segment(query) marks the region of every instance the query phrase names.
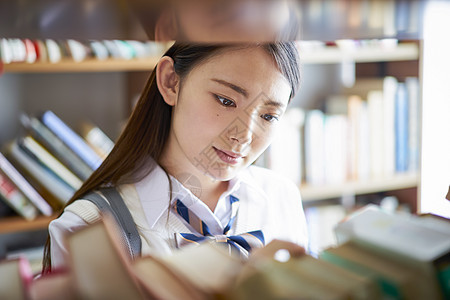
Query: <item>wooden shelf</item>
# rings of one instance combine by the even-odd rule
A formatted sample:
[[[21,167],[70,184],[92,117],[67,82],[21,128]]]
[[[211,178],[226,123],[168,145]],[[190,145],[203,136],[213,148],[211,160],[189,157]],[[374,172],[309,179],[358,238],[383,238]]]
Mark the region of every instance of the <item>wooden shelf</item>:
[[[159,60],[159,56],[149,58],[126,60],[114,59],[110,59],[102,61],[94,59],[90,59],[80,62],[75,62],[71,60],[66,60],[56,63],[12,63],[4,65],[4,72],[9,73],[53,73],[76,72],[102,72],[145,71],[151,71]],[[317,51],[311,52],[308,51],[300,52],[302,64],[329,64],[345,62],[369,62],[400,61],[417,60],[419,57],[419,48],[417,44],[412,43],[410,44],[399,44],[396,48],[385,50],[374,48],[361,48],[356,51],[344,51],[336,47],[326,47]]]
[[[35,63],[12,63],[4,65],[4,73],[43,73],[86,72],[107,72],[138,71],[151,71],[155,66],[159,59],[159,55],[151,58],[141,59],[124,60],[114,59],[109,59],[104,61],[93,59],[86,60],[79,62],[75,62],[71,60],[67,60],[56,63],[48,63],[50,62],[42,63],[41,62]]]
[[[354,51],[345,51],[336,47],[325,47],[316,51],[308,51],[300,52],[300,60],[302,64],[331,64],[345,62],[354,62],[358,63],[367,62],[400,61],[418,60],[420,55],[419,46],[414,43],[406,43],[404,44],[400,44],[396,47],[392,49],[368,48],[359,48]]]
[[[363,181],[348,182],[340,184],[336,184],[320,186],[302,185],[300,187],[300,191],[304,202],[314,201],[340,197],[344,195],[358,195],[378,192],[383,191],[388,191],[397,190],[415,187],[419,185],[420,178],[419,174],[416,173],[412,174],[396,175],[392,177]]]
[[[32,221],[28,221],[23,218],[19,216],[11,217],[7,217],[0,219],[0,234],[7,233],[11,233],[23,231],[31,231],[36,230],[43,229],[47,228],[50,222],[58,216],[54,215],[49,217],[45,216],[40,216],[36,218],[36,219]]]

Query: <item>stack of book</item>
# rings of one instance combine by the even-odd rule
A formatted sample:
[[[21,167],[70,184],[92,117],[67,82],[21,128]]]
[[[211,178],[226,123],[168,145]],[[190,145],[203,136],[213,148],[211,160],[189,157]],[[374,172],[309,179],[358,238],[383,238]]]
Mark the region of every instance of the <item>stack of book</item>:
[[[17,139],[4,146],[0,158],[0,200],[9,206],[17,213],[28,220],[33,220],[37,215],[42,214],[48,216],[62,207],[82,184],[101,163],[111,150],[114,144],[98,127],[86,124],[83,128],[82,137],[76,133],[51,111],[46,111],[39,118],[23,116],[21,121],[29,133],[25,136]]]
[[[342,223],[336,231],[342,242],[339,246],[325,250],[318,260],[307,254],[280,261],[269,255],[255,255],[245,262],[230,253],[218,244],[208,243],[187,246],[172,254],[163,256],[153,255],[130,260],[118,234],[118,228],[112,217],[106,216],[103,221],[92,225],[68,236],[68,267],[30,282],[30,273],[24,260],[11,260],[0,263],[0,274],[8,274],[7,281],[0,282],[0,297],[13,295],[24,296],[34,299],[84,298],[91,299],[448,299],[450,295],[450,233],[448,220],[441,220],[437,218],[385,213],[378,208],[366,207]]]
[[[38,40],[6,38],[0,38],[0,61],[6,64],[20,62],[32,63],[41,62],[57,63],[61,61],[69,61],[80,62],[89,59],[105,60],[109,58],[126,60],[147,58],[155,56],[160,56],[165,49],[166,45],[149,41],[119,40],[104,40],[80,41],[71,39],[67,40],[56,40],[50,39],[42,40]]]

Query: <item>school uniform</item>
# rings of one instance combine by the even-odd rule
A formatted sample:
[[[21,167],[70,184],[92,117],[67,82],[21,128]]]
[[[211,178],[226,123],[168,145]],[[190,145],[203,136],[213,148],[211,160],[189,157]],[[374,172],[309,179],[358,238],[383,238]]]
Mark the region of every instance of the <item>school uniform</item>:
[[[287,240],[306,247],[307,243],[307,229],[300,194],[297,186],[284,177],[264,168],[251,166],[241,172],[234,178],[230,180],[228,188],[220,197],[213,213],[203,202],[171,175],[173,192],[171,199],[169,193],[169,183],[166,173],[157,165],[147,176],[137,183],[120,185],[117,188],[132,216],[142,241],[141,255],[158,254],[164,255],[172,253],[177,247],[174,233],[186,233],[199,234],[182,217],[173,210],[173,204],[179,200],[192,212],[207,224],[212,235],[221,235],[229,222],[232,214],[231,197],[240,201],[235,219],[227,235],[236,235],[258,230],[263,232],[266,245],[274,239]],[[67,233],[75,231],[99,220],[101,216],[98,208],[91,201],[80,199],[66,207],[61,217],[51,222],[49,226],[51,248],[52,268],[64,266],[67,254],[67,248],[64,237]]]

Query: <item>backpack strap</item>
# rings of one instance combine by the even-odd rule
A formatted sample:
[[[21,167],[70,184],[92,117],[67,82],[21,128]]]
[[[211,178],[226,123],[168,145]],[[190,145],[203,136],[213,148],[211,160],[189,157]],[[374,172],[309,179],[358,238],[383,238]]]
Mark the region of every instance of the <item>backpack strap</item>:
[[[114,188],[105,188],[100,190],[103,195],[108,201],[105,200],[99,193],[95,192],[90,193],[82,197],[82,199],[88,200],[95,204],[100,210],[103,213],[107,212],[113,215],[122,230],[123,238],[126,245],[132,258],[140,257],[142,242],[139,234],[131,214],[118,191]]]

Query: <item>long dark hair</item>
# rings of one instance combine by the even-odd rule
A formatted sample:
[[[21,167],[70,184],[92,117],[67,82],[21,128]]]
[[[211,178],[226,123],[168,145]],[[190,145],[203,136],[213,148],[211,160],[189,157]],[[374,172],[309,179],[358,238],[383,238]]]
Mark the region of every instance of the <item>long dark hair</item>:
[[[90,176],[68,202],[66,206],[81,198],[89,192],[107,186],[116,186],[120,184],[137,182],[151,172],[150,161],[159,163],[162,152],[169,135],[170,129],[172,107],[163,100],[156,83],[156,66],[149,78],[142,94],[114,148],[98,169]],[[164,55],[173,58],[175,71],[182,81],[194,67],[206,59],[227,48],[234,47],[251,47],[246,45],[206,45],[175,43]],[[275,61],[279,69],[289,82],[291,86],[291,99],[299,87],[300,74],[298,53],[295,46],[292,42],[275,43],[256,45],[251,46],[264,48]],[[45,244],[42,275],[51,272],[50,237]],[[169,179],[170,191],[172,191],[171,181],[168,172],[161,166]]]

